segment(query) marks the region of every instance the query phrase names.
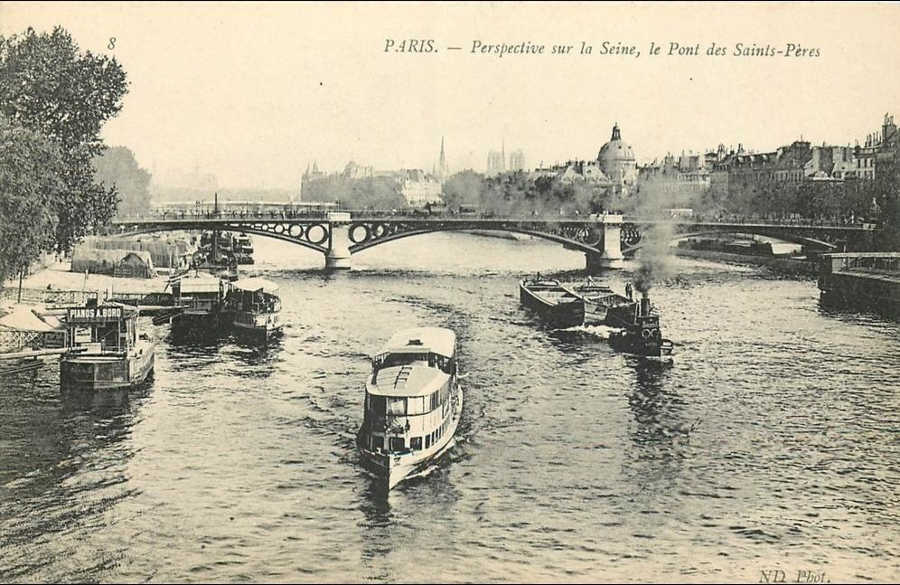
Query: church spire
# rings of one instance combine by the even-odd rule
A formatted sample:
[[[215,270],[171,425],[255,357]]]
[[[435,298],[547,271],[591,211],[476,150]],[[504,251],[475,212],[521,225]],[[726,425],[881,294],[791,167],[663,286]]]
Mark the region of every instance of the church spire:
[[[444,138],[442,135],[440,153],[438,167],[439,177],[442,179],[446,178],[448,172],[445,154]]]
[[[621,140],[621,134],[617,122],[613,125],[611,140]]]

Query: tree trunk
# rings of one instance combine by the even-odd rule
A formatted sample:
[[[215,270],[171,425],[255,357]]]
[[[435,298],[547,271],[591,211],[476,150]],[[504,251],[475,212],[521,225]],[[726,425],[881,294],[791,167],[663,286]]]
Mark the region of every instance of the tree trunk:
[[[20,268],[19,275],[18,294],[17,303],[21,305],[22,287],[22,283],[24,275],[25,270]]]

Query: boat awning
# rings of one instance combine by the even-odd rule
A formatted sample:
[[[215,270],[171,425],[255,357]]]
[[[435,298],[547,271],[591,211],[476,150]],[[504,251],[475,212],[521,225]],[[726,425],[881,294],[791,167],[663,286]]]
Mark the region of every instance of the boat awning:
[[[0,318],[0,326],[11,329],[43,332],[56,330],[55,328],[44,321],[39,317],[29,308],[22,306],[16,306],[10,313]]]
[[[431,327],[422,327],[403,330],[394,334],[379,353],[379,355],[387,353],[422,353],[429,352],[448,357],[454,357],[455,353],[456,336],[454,331],[445,328]]]
[[[407,365],[384,368],[376,373],[376,384],[371,384],[371,377],[367,386],[367,390],[370,395],[398,397],[410,397],[427,396],[437,390],[449,379],[449,375],[435,368],[416,365],[411,366]]]
[[[236,289],[253,292],[256,291],[261,291],[269,293],[273,293],[278,290],[278,285],[262,278],[247,278],[245,279],[241,279],[231,283],[231,286]]]
[[[219,293],[219,281],[211,279],[183,279],[180,284],[181,288],[181,294],[183,295],[191,293]]]

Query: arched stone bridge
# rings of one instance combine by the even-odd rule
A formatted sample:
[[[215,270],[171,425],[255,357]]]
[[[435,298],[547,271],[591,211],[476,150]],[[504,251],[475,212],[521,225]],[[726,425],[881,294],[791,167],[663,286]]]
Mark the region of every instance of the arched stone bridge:
[[[327,268],[349,268],[351,255],[381,244],[417,235],[442,231],[493,230],[526,234],[562,244],[567,248],[586,252],[588,268],[621,266],[623,257],[640,249],[650,234],[657,233],[670,240],[691,236],[735,232],[763,235],[800,243],[821,251],[830,251],[840,246],[854,248],[854,242],[863,241],[873,228],[861,226],[790,225],[730,222],[699,222],[684,218],[662,221],[623,217],[619,215],[601,215],[582,218],[542,217],[471,217],[449,216],[421,217],[402,215],[361,214],[355,217],[346,212],[333,212],[315,216],[285,217],[281,215],[248,217],[198,216],[170,219],[155,217],[119,219],[112,221],[117,235],[125,236],[162,231],[185,230],[228,230],[269,237],[307,247],[325,255]]]

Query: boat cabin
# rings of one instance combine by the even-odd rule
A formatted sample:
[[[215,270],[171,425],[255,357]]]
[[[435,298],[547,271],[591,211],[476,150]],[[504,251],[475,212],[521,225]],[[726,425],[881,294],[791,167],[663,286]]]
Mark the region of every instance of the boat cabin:
[[[235,281],[231,284],[232,292],[229,296],[234,298],[234,310],[254,314],[273,313],[281,311],[281,302],[277,294],[278,286],[272,282],[259,278],[248,278]]]
[[[69,336],[71,347],[76,345],[87,347],[89,351],[103,353],[126,353],[138,343],[137,325],[138,309],[126,305],[116,304],[99,305],[90,302],[87,306],[67,309],[66,324],[74,332]]]
[[[366,385],[362,446],[372,452],[398,454],[431,449],[450,439],[446,435],[450,429],[452,394],[455,388],[457,371],[455,334],[452,330],[434,327],[410,329],[398,332],[372,360],[373,371]]]
[[[176,305],[183,306],[186,312],[210,313],[216,310],[226,296],[226,286],[223,280],[189,279],[184,279],[172,285]]]

